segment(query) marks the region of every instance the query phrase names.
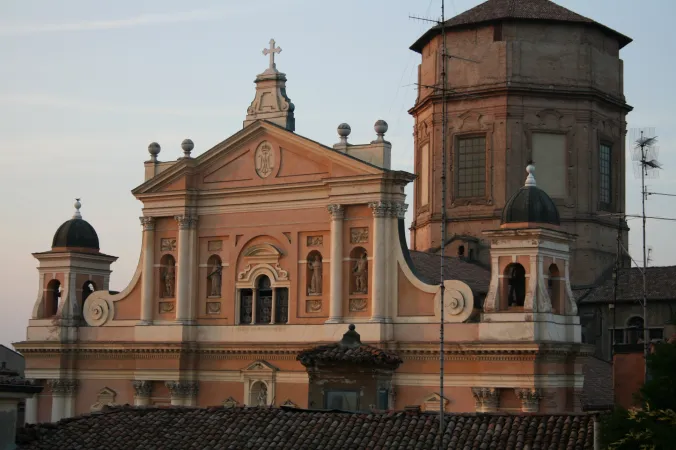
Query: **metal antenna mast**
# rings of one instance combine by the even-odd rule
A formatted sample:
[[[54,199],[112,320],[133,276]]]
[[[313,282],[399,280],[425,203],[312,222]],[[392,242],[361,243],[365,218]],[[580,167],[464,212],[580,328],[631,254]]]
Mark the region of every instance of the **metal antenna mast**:
[[[648,253],[646,247],[646,224],[645,203],[648,195],[645,183],[646,178],[657,178],[661,166],[657,159],[658,149],[655,145],[658,139],[654,135],[654,129],[638,129],[633,131],[638,137],[635,141],[635,145],[633,153],[633,157],[635,173],[640,170],[641,182],[642,206],[642,233],[643,267],[642,271],[643,291],[642,299],[643,317],[644,365],[644,379],[647,380],[648,371],[647,364],[650,340],[649,335],[647,301],[646,270],[648,263]]]
[[[475,63],[479,61],[447,54],[445,23],[445,1],[441,0],[441,17],[440,21],[414,16],[408,16],[413,19],[436,23],[441,30],[441,56],[440,79],[439,85],[431,86],[418,83],[418,87],[430,88],[435,91],[441,91],[442,110],[441,115],[441,188],[442,192],[441,219],[440,271],[439,283],[440,295],[439,364],[440,381],[439,394],[439,448],[444,449],[443,438],[445,429],[444,410],[444,344],[445,336],[444,317],[445,311],[444,296],[445,292],[444,279],[444,257],[447,232],[447,187],[448,157],[446,149],[447,143],[447,93],[454,90],[447,88],[447,59],[455,59]]]

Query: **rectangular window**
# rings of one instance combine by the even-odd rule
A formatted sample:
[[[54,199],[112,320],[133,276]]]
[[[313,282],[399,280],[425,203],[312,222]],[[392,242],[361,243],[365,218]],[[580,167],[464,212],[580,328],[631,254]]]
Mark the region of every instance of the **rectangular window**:
[[[607,144],[601,143],[599,151],[599,199],[602,206],[609,207],[611,203],[612,189],[612,173],[611,169],[612,165],[611,152],[611,146]]]
[[[532,133],[532,157],[535,167],[535,177],[537,186],[546,192],[550,197],[557,198],[565,198],[567,193],[566,186],[566,136],[563,134],[547,133]]]
[[[457,152],[456,195],[460,198],[484,197],[486,189],[486,139],[485,136],[458,139]]]
[[[359,393],[355,391],[330,390],[326,392],[325,399],[325,409],[333,409],[345,411],[358,411],[359,404],[358,406]]]
[[[429,190],[428,180],[429,162],[429,144],[427,143],[421,148],[420,161],[420,168],[419,179],[418,183],[420,195],[419,199],[421,207],[428,204]]]

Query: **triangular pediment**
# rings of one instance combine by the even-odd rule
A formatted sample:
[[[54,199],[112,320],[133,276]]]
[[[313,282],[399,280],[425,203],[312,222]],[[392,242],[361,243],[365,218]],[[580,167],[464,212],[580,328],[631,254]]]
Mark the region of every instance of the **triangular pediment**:
[[[196,158],[190,159],[181,159],[132,191],[135,195],[189,189],[210,190],[310,183],[337,177],[378,175],[384,173],[383,169],[334,149],[320,144],[269,122],[258,121],[241,130]]]
[[[247,366],[243,371],[246,372],[274,372],[279,370],[277,367],[265,361],[259,360]]]

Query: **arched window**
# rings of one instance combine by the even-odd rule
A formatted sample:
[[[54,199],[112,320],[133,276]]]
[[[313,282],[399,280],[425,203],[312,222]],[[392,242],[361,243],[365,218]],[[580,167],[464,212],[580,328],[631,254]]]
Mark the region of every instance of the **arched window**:
[[[256,281],[256,313],[255,324],[270,324],[272,317],[272,289],[269,277],[262,275]]]
[[[561,302],[562,294],[562,282],[560,277],[560,272],[556,264],[550,264],[548,271],[548,293],[550,297],[552,306],[552,312],[559,314],[564,314],[563,307]]]
[[[268,405],[268,388],[266,383],[262,381],[255,381],[251,386],[249,394],[249,406],[259,406],[264,407]]]
[[[644,325],[644,319],[638,316],[634,316],[627,321],[627,344],[636,344],[643,341]]]
[[[160,282],[159,293],[160,298],[175,298],[175,279],[176,275],[175,270],[175,260],[173,256],[167,254],[162,257],[160,261],[160,274],[159,278]]]
[[[350,259],[351,263],[350,272],[350,294],[368,294],[368,259],[366,250],[361,247],[355,247],[350,253]]]
[[[207,266],[207,296],[211,298],[221,298],[222,278],[222,262],[219,256],[213,255],[208,259]]]
[[[504,277],[507,287],[506,291],[507,307],[523,307],[525,302],[526,287],[525,270],[521,264],[516,263],[512,263],[505,268]]]
[[[239,324],[244,325],[254,324],[258,325],[279,324],[284,324],[288,323],[288,287],[277,287],[273,285],[270,278],[265,275],[261,275],[256,278],[254,285],[256,289],[244,288],[239,290]]]
[[[59,304],[59,300],[61,295],[61,284],[59,280],[53,279],[48,283],[44,299],[44,317],[52,317],[56,315],[58,311]]]

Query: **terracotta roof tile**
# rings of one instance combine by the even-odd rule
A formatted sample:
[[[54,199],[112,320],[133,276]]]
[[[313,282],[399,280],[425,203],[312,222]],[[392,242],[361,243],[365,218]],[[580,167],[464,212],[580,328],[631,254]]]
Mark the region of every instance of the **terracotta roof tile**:
[[[464,282],[469,285],[475,294],[487,294],[490,281],[490,270],[479,265],[456,257],[446,257],[444,260],[444,279],[456,279]],[[440,271],[439,255],[434,253],[415,251],[409,251],[416,271],[416,275],[424,281],[431,284],[438,284]]]
[[[425,450],[438,448],[438,415],[419,412],[365,413],[350,413],[282,408],[229,408],[135,407],[126,406],[107,408],[100,412],[63,420],[55,424],[30,425],[18,431],[17,443],[20,450],[57,449],[85,450],[90,449],[124,450],[141,449],[186,449],[312,449],[335,450],[352,449]],[[586,450],[593,450],[593,416],[586,415],[448,414],[446,418],[444,440],[446,449],[529,449],[562,448]]]
[[[603,360],[590,356],[586,360],[583,366],[584,382],[582,397],[583,408],[587,411],[612,409],[614,404],[613,381],[613,375],[612,364]]]
[[[647,267],[646,274],[647,295],[648,299],[659,300],[676,299],[676,266],[665,266],[661,267]],[[636,301],[642,298],[642,276],[641,271],[637,268],[620,269],[618,276],[618,301]],[[613,294],[614,282],[612,277],[608,277],[598,286],[592,289],[585,295],[580,298],[580,303],[611,303],[613,300]]]
[[[632,40],[614,30],[595,21],[563,7],[550,0],[489,0],[445,21],[446,29],[484,23],[508,20],[538,20],[589,24],[599,27],[617,37],[621,46],[627,45]],[[430,39],[440,32],[441,26],[437,25],[428,31],[412,45],[411,49],[419,52]]]

